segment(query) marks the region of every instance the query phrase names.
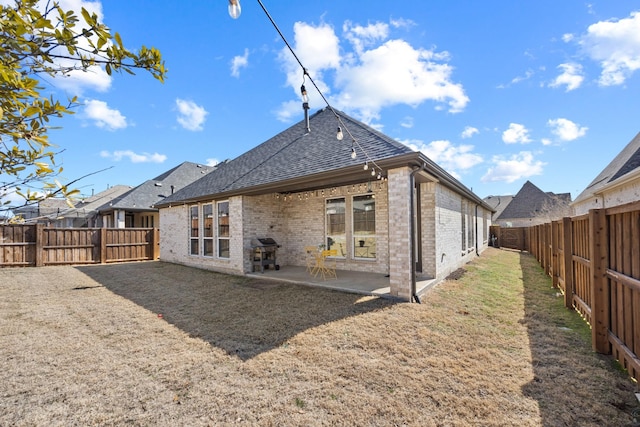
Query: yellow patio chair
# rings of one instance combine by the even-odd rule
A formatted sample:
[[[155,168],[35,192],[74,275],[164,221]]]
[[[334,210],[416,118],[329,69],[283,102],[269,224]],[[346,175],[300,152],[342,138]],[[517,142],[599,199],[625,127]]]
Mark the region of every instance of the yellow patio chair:
[[[316,269],[318,268],[318,259],[319,251],[317,246],[305,246],[304,250],[306,257],[306,269],[309,274],[314,275],[314,271],[317,275]]]
[[[323,250],[321,254],[321,266],[320,270],[323,280],[325,280],[328,278],[337,278],[337,274],[336,270],[337,264],[336,258],[339,252],[335,249],[329,250]]]

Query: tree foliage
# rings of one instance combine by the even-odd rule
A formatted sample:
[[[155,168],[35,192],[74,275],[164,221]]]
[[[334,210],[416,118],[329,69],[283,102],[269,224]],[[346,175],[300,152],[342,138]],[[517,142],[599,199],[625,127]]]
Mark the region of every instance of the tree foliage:
[[[155,78],[163,82],[166,72],[160,52],[156,49],[143,46],[133,51],[126,48],[119,34],[100,22],[98,16],[82,8],[79,16],[74,10],[63,10],[56,1],[18,0],[12,6],[0,5],[0,200],[11,192],[23,197],[25,204],[34,203],[44,198],[59,195],[69,198],[76,192],[56,179],[63,168],[55,162],[56,153],[54,145],[50,143],[47,133],[51,128],[50,119],[73,113],[73,108],[78,105],[76,97],[62,101],[45,95],[42,79],[68,76],[73,73],[86,72],[96,67],[102,67],[107,74],[123,72],[134,74],[138,70],[146,70]],[[0,211],[8,209],[10,201],[5,200]]]

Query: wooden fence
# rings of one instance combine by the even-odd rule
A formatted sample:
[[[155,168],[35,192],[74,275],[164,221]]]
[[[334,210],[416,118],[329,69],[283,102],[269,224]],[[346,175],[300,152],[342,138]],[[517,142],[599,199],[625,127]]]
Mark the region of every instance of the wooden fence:
[[[640,286],[640,201],[613,208],[591,210],[588,214],[530,227],[528,231],[529,252],[533,254],[553,280],[553,284],[563,291],[566,307],[577,309],[591,326],[593,349],[601,353],[613,355],[635,380],[640,380]]]
[[[95,228],[53,228],[36,225],[0,225],[0,267],[33,266],[59,265],[66,264],[93,264],[157,259],[159,254],[159,234],[158,229],[150,228],[131,228],[117,229]]]

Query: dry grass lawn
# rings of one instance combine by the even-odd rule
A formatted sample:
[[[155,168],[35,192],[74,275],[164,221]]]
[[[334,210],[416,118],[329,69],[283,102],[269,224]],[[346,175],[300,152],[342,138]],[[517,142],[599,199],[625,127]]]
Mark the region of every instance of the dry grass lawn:
[[[235,277],[159,262],[97,266],[0,269],[0,425],[128,425],[391,426],[630,426],[635,407],[635,386],[610,358],[592,353],[587,327],[576,314],[562,308],[562,302],[531,256],[490,249],[468,266],[461,278],[443,283],[428,293],[421,304],[409,304],[307,287]]]

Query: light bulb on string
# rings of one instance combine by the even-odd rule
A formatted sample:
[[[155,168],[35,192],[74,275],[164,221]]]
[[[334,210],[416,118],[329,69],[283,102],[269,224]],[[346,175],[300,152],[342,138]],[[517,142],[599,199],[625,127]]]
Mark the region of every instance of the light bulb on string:
[[[304,103],[308,103],[309,102],[309,98],[304,84],[302,84],[300,89],[301,91],[302,99]]]
[[[356,159],[357,155],[357,154],[354,147],[352,147],[351,150],[351,157],[352,159]]]
[[[371,172],[371,176],[375,176],[376,174],[375,168],[372,168]]]
[[[230,16],[234,19],[240,18],[239,17],[241,13],[241,8],[239,0],[229,0],[228,11]]]
[[[369,167],[367,162],[365,162],[363,168],[365,171],[368,170],[368,166]]]
[[[344,136],[344,135],[340,126],[338,126],[337,131],[336,137],[339,141],[343,140]]]

